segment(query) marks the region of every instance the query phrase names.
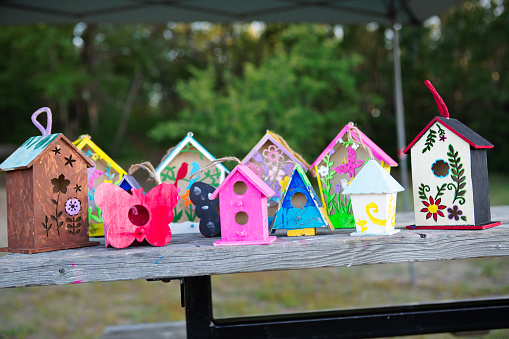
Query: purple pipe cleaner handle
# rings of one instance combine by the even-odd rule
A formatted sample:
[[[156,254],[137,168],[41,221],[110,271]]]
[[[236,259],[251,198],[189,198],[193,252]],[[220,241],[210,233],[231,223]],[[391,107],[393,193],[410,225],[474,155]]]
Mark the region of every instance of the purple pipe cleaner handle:
[[[52,115],[51,110],[47,107],[42,107],[32,114],[31,119],[33,123],[41,132],[44,137],[45,137],[51,134],[52,122]],[[38,115],[43,112],[47,112],[47,125],[46,130],[37,120]]]

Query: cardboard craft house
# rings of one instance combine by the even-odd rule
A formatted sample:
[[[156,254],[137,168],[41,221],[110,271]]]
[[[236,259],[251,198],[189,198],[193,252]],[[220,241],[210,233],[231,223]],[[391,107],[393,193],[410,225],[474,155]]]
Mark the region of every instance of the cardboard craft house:
[[[104,182],[117,184],[126,173],[125,171],[99,147],[92,141],[90,135],[82,135],[72,143],[94,162],[95,166],[87,170],[88,184],[88,197],[89,207],[88,211],[89,215],[89,232],[90,236],[104,236],[104,227],[101,210],[97,206],[94,199],[95,192],[98,185]]]
[[[268,209],[269,220],[271,221],[277,209],[277,206],[282,196],[284,179],[291,176],[294,166],[292,163],[281,166],[285,161],[291,161],[300,165],[307,170],[309,165],[299,154],[292,150],[283,138],[277,134],[271,131],[267,131],[265,135],[260,140],[245,157],[242,161],[243,164],[248,166],[252,171],[274,190],[275,194],[269,198],[269,211]]]
[[[156,173],[160,178],[162,183],[171,183],[177,188],[180,198],[174,210],[175,215],[170,227],[173,234],[184,233],[200,233],[199,226],[200,219],[196,214],[195,207],[192,203],[190,197],[190,189],[194,182],[204,182],[214,187],[218,187],[229,172],[222,164],[218,164],[195,178],[191,179],[191,176],[212,161],[217,159],[193,138],[193,133],[189,132],[185,138],[166,155],[156,169]]]
[[[320,205],[319,199],[301,166],[297,164],[285,189],[277,210],[272,222],[271,231],[273,232],[277,229],[283,229],[287,230],[287,235],[291,236],[316,235],[316,228],[325,227],[329,227],[333,230],[332,226],[325,211]]]
[[[6,173],[8,247],[3,251],[22,253],[34,253],[96,245],[100,242],[89,242],[88,222],[87,167],[92,167],[93,163],[62,134],[51,134],[49,126],[43,135],[31,137],[24,143],[0,165],[0,169]],[[34,113],[35,118],[42,111],[46,110],[48,114],[48,125],[51,126],[51,110],[44,108]]]
[[[350,198],[341,193],[362,168],[369,159],[369,153],[361,146],[361,142],[368,148],[377,162],[389,173],[391,167],[397,166],[397,163],[363,133],[350,122],[345,126],[312,164],[309,169],[316,173],[322,202],[332,223],[335,228],[354,228],[355,224],[352,212],[352,207]],[[349,133],[353,141],[348,138]],[[359,130],[360,136],[355,132]]]
[[[216,241],[212,244],[216,246],[235,245],[266,245],[271,243],[276,240],[276,236],[269,236],[267,208],[267,198],[275,192],[260,178],[245,165],[239,164],[232,171],[219,187],[211,194],[210,199],[215,199],[219,198],[219,203],[221,230],[221,240]]]
[[[415,225],[407,228],[460,229],[481,229],[495,226],[501,223],[491,221],[487,159],[486,150],[495,146],[459,121],[449,117],[449,113],[445,104],[429,81],[424,82],[433,94],[441,115],[434,118],[428,124],[405,149],[404,153],[411,152],[411,159],[415,220]]]
[[[356,226],[356,232],[349,234],[353,236],[378,235],[390,235],[399,232],[395,227],[397,193],[405,190],[376,160],[369,160],[363,168],[342,193],[346,195],[350,195]]]

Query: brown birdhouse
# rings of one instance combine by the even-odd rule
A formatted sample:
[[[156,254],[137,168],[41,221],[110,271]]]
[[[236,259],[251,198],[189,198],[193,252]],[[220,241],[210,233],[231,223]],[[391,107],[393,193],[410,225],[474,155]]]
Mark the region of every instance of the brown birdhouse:
[[[32,121],[41,131],[43,135],[30,138],[24,143],[0,165],[0,169],[6,173],[8,247],[0,250],[11,252],[24,253],[33,253],[95,245],[99,243],[89,241],[88,224],[87,167],[93,167],[93,163],[62,134],[51,134],[51,111],[47,108],[41,108],[32,115]],[[46,112],[48,116],[47,129],[43,128],[36,119],[41,112]]]

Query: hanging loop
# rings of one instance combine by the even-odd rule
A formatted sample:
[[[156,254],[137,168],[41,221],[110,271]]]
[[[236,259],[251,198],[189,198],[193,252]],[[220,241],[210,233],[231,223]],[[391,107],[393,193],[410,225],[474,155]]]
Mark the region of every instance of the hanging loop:
[[[51,110],[47,107],[42,107],[36,111],[32,114],[31,119],[33,123],[41,132],[44,137],[45,137],[51,134],[52,122],[52,115]],[[47,125],[45,129],[37,120],[38,115],[46,111],[47,117]]]

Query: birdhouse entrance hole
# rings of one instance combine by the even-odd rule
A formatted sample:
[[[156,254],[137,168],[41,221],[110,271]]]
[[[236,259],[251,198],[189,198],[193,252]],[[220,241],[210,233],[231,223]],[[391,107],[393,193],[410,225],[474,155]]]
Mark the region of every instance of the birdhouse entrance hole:
[[[247,185],[242,181],[237,181],[233,186],[233,188],[234,192],[238,195],[243,195],[247,190]]]
[[[140,205],[135,205],[130,208],[128,215],[129,219],[131,223],[137,226],[143,226],[148,223],[149,219],[149,213],[147,209],[144,206]]]
[[[240,225],[244,225],[248,223],[249,219],[248,214],[244,212],[238,212],[235,216],[235,221]]]
[[[296,192],[298,193],[293,194],[291,198],[291,205],[295,208],[302,208],[306,205],[307,201],[307,200],[306,196],[302,193],[300,192]]]

